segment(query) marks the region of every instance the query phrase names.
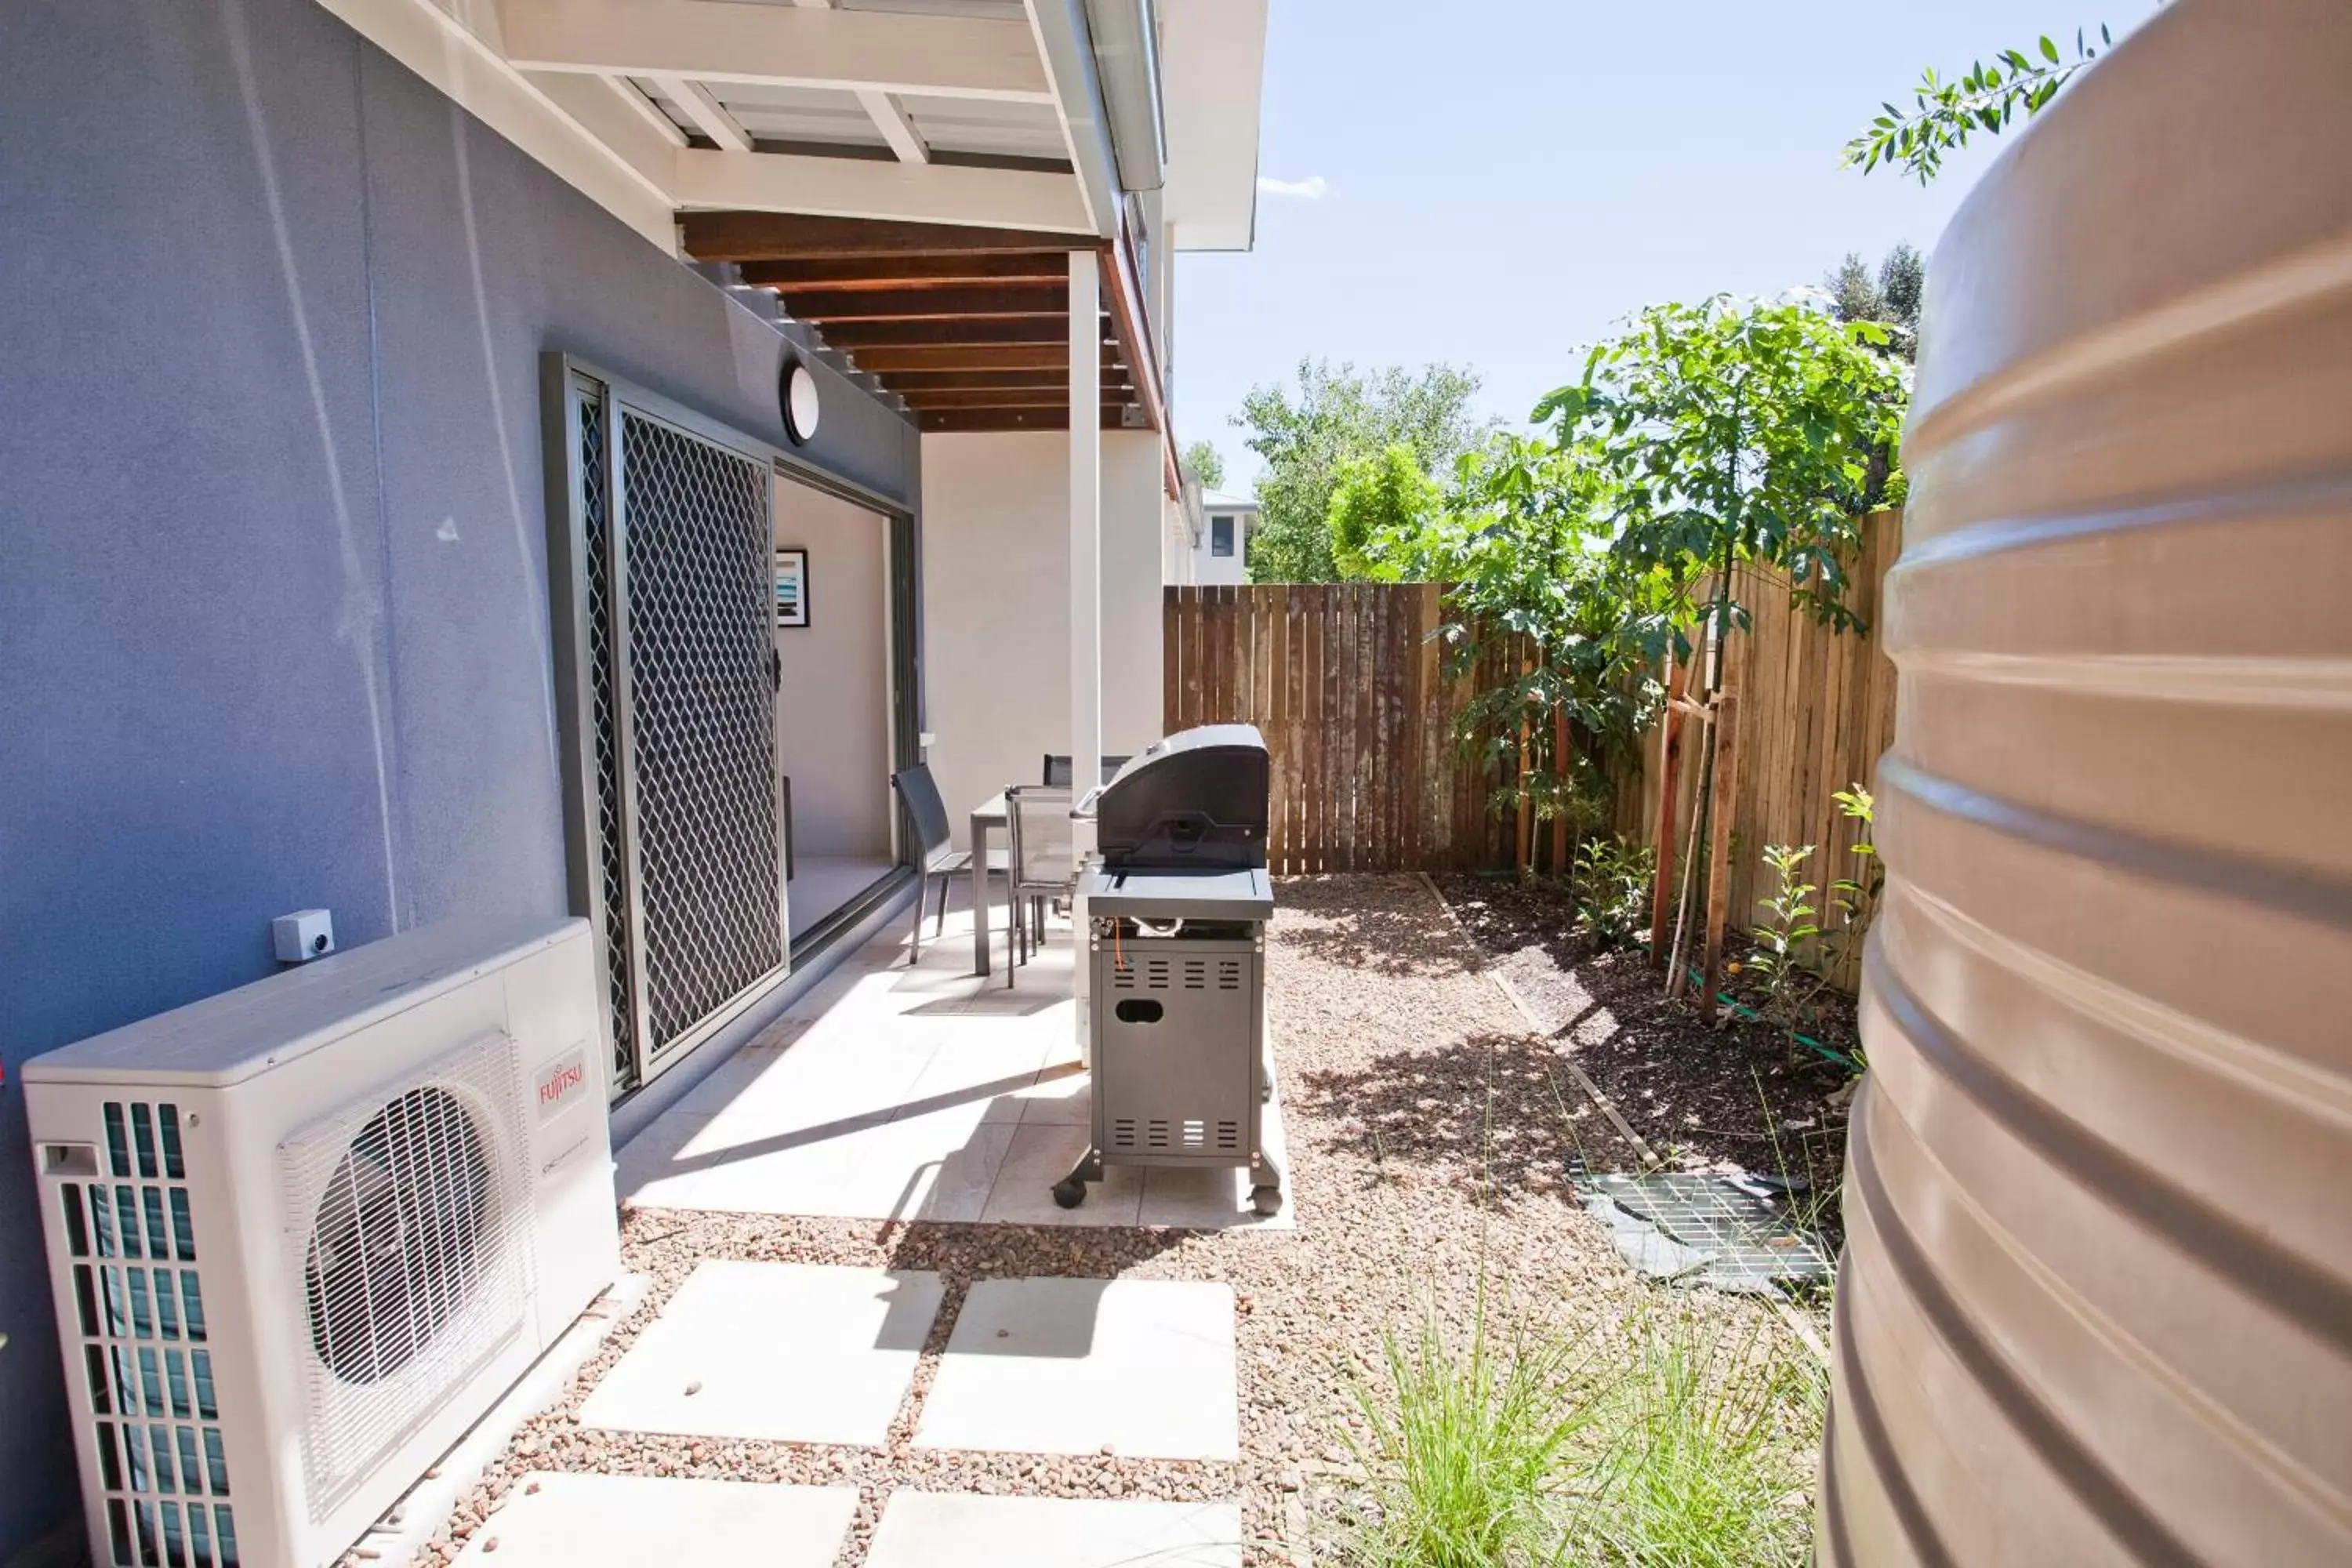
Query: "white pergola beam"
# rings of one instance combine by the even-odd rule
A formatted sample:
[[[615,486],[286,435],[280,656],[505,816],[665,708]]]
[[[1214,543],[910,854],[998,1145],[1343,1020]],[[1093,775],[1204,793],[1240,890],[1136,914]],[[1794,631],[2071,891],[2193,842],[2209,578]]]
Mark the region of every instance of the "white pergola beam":
[[[657,88],[682,110],[704,134],[726,153],[751,153],[753,145],[751,137],[710,90],[697,80],[674,75],[656,74],[651,78]]]
[[[887,92],[872,89],[858,89],[856,96],[874,124],[902,163],[929,163],[931,158],[927,142],[898,100]]]
[[[1044,102],[1052,100],[1051,88],[1028,25],[1018,21],[810,7],[712,3],[709,0],[503,0],[503,40],[509,60],[525,69],[650,77],[674,76],[716,82],[763,83]]]
[[[784,153],[731,153],[688,147],[675,151],[674,195],[682,208],[765,211],[871,219],[955,224],[1066,233],[1087,233],[1086,207],[1074,178],[1066,173],[903,163]]]
[[[688,144],[686,134],[665,111],[634,84],[619,77],[604,76],[589,79],[604,83],[630,114],[642,121],[649,131],[672,146],[680,148]],[[541,81],[584,79],[570,73],[549,73]]]
[[[858,101],[892,151],[902,163],[927,163],[931,160],[928,145],[902,107],[890,94],[872,88],[856,89]],[[835,9],[837,0],[794,0],[799,6],[814,9]]]
[[[630,84],[612,79],[559,73],[532,75],[528,80],[585,132],[627,161],[631,168],[666,193],[675,178],[674,151],[688,144],[685,134]],[[644,107],[644,115],[630,106],[630,99]]]
[[[324,8],[668,254],[676,251],[674,204],[664,181],[651,177],[612,144],[581,135],[579,121],[501,56],[496,43],[432,0],[320,0]]]

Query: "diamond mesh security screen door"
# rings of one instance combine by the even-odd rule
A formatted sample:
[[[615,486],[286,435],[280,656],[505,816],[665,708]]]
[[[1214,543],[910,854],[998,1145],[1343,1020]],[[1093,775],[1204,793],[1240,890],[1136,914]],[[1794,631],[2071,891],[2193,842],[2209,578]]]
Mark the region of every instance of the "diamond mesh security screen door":
[[[559,684],[575,731],[567,749],[573,816],[572,866],[576,904],[599,926],[607,960],[616,1092],[654,1077],[783,973],[787,962],[774,709],[772,623],[772,461],[755,442],[573,370],[562,373],[565,518],[555,530]]]

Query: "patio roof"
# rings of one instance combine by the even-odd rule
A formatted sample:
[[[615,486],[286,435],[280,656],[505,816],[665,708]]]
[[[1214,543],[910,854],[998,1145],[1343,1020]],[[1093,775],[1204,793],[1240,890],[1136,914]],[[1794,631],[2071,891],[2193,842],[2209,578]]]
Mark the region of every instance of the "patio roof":
[[[679,213],[751,211],[1012,228],[1103,243],[1124,227],[1129,192],[1164,194],[1171,243],[1180,248],[1246,247],[1255,212],[1255,165],[1266,0],[1195,0],[1162,9],[1142,0],[499,0],[499,4],[452,5],[446,0],[320,0],[327,7],[651,239],[666,245]]]
[[[1073,251],[1099,257],[1103,427],[1166,430],[1160,383],[1130,253],[1124,243],[1013,230],[736,212],[685,215],[681,226],[685,251],[698,260],[736,264],[744,283],[774,289],[787,314],[814,329],[825,343],[906,402],[927,432],[1068,428],[1068,268]]]

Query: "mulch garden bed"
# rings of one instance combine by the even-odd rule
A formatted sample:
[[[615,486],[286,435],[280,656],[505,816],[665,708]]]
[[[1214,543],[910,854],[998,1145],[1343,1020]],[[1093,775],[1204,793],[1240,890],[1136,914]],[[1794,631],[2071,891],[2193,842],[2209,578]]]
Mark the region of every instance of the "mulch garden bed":
[[[1662,974],[1641,947],[1597,952],[1571,932],[1573,912],[1566,889],[1559,882],[1458,874],[1436,880],[1486,958],[1506,977],[1538,1019],[1669,1167],[1806,1178],[1818,1190],[1832,1190],[1839,1180],[1854,1072],[1762,1023],[1735,1019],[1717,1029],[1689,1001],[1665,999]],[[1830,1049],[1852,1058],[1859,1049],[1852,998],[1825,991],[1819,999],[1823,1014],[1802,1031]],[[1588,1152],[1591,1169],[1625,1169],[1610,1150]]]

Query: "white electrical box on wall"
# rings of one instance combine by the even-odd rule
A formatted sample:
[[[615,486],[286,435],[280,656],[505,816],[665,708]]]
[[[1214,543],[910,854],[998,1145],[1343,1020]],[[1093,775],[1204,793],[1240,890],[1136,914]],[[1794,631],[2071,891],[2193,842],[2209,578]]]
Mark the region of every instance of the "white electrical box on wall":
[[[300,963],[322,957],[335,951],[331,910],[314,908],[275,918],[270,924],[274,956],[281,963]]]

